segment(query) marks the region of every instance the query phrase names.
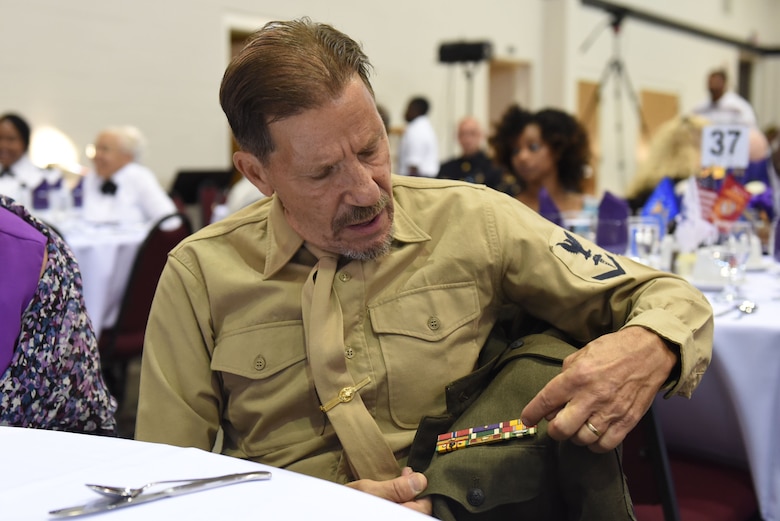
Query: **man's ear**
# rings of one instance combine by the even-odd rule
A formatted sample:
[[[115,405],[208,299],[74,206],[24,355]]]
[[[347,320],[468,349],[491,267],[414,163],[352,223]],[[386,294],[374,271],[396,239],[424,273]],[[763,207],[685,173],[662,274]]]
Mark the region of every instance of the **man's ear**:
[[[248,152],[242,151],[238,151],[233,154],[233,162],[236,168],[255,186],[265,195],[270,197],[275,192],[270,182],[267,169],[256,156]]]

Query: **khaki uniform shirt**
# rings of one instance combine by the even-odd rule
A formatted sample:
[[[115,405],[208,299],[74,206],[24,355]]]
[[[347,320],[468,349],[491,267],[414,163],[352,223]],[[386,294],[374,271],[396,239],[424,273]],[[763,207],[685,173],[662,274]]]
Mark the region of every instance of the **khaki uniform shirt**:
[[[345,262],[337,272],[334,287],[344,314],[344,357],[355,382],[370,376],[371,383],[359,392],[402,465],[421,417],[445,412],[444,385],[474,370],[480,349],[502,310],[515,304],[530,332],[548,322],[582,343],[629,325],[644,326],[681,349],[680,375],[669,392],[689,396],[710,361],[713,317],[705,297],[682,279],[612,255],[550,223],[512,197],[475,184],[393,176],[394,240],[389,254],[377,260]],[[352,480],[333,429],[323,412],[307,366],[300,292],[315,260],[286,221],[279,200],[272,196],[192,235],[172,251],[158,286],[147,329],[136,430],[137,439],[211,450],[220,427],[224,433],[223,453],[340,482]]]

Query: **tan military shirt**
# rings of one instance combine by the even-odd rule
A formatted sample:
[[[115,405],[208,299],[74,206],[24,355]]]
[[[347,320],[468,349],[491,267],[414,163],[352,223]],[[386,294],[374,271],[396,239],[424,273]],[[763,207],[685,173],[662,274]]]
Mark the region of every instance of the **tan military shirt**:
[[[681,375],[671,391],[689,396],[711,359],[712,311],[705,298],[685,281],[611,254],[562,230],[509,196],[481,186],[455,182],[393,176],[395,214],[392,252],[376,261],[348,261],[338,271],[334,285],[344,316],[344,357],[355,382],[370,376],[371,383],[359,392],[401,462],[422,416],[444,413],[444,385],[473,370],[479,353],[501,309],[514,303],[531,326],[544,320],[583,342],[628,325],[642,325],[681,348]],[[277,197],[268,198],[193,235],[173,250],[161,277],[147,329],[136,430],[137,439],[211,449],[220,426],[224,432],[223,453],[342,482],[352,479],[331,425],[322,411],[307,365],[301,309],[301,290],[315,260],[285,220]]]

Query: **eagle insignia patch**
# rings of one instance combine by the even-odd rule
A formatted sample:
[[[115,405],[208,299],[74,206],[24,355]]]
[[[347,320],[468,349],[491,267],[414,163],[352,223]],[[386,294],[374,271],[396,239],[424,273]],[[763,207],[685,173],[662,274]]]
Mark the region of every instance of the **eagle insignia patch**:
[[[586,280],[604,281],[622,275],[626,273],[614,255],[564,229],[551,235],[550,246],[553,252],[573,273]]]

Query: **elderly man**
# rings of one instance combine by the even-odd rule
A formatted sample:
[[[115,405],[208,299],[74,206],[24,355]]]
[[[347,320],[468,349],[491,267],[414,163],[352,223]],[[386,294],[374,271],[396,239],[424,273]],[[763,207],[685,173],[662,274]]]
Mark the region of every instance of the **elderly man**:
[[[236,167],[267,197],[183,241],[171,254],[158,286],[147,329],[136,430],[137,439],[212,449],[220,428],[225,435],[221,452],[343,483],[429,513],[430,499],[416,497],[427,486],[426,477],[404,466],[421,417],[445,412],[444,385],[474,370],[484,342],[504,309],[513,307],[527,333],[549,323],[585,345],[564,362],[563,369],[525,408],[521,419],[530,426],[547,417],[549,435],[602,451],[614,449],[645,412],[660,389],[689,396],[711,359],[712,315],[706,299],[683,280],[612,255],[550,223],[514,199],[480,185],[391,175],[388,139],[374,100],[367,59],[357,42],[329,26],[305,20],[271,22],[253,36],[229,66],[223,78],[220,100],[241,150],[233,155]]]
[[[89,171],[84,180],[84,215],[87,220],[101,222],[151,223],[177,211],[174,203],[166,193],[153,173],[139,162],[144,137],[134,126],[109,127],[99,133],[94,144],[93,170]]]
[[[460,180],[473,183],[483,184],[496,189],[501,182],[502,175],[500,167],[496,166],[488,156],[483,149],[484,141],[484,134],[480,124],[474,117],[468,116],[459,121],[457,132],[457,137],[461,150],[461,156],[452,159],[442,164],[437,177],[441,179],[447,179]]]

